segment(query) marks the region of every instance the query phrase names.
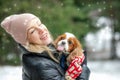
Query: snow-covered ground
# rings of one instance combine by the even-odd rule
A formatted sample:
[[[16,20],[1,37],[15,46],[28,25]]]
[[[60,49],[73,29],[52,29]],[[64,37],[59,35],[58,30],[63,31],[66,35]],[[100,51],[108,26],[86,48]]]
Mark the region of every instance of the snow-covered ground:
[[[21,66],[0,66],[0,80],[22,80],[22,70]]]
[[[117,60],[113,61],[96,61],[92,62],[94,61],[90,61],[89,60],[88,65],[91,71],[90,80],[120,80],[120,61],[119,60],[115,61]]]
[[[90,80],[119,80],[120,78],[120,61],[90,61],[89,60],[88,65],[91,71]],[[0,66],[0,80],[22,80],[21,76],[22,78],[22,70],[21,66]]]

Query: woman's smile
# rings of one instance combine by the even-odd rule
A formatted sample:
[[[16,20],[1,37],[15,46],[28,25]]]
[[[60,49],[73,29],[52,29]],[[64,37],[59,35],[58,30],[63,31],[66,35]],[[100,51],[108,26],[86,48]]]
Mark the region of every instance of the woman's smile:
[[[42,40],[46,40],[48,38],[47,33],[44,33],[44,34],[40,36],[41,41]]]

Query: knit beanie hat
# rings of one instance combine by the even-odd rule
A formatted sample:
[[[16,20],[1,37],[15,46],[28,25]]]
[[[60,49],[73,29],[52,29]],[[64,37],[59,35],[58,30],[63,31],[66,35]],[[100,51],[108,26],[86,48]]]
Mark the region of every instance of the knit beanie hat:
[[[1,23],[1,25],[6,31],[8,33],[12,36],[15,41],[23,45],[27,44],[26,43],[27,33],[27,29],[30,27],[29,24],[30,21],[36,18],[39,18],[34,15],[29,13],[22,13],[24,14],[19,14],[11,15],[5,18]]]

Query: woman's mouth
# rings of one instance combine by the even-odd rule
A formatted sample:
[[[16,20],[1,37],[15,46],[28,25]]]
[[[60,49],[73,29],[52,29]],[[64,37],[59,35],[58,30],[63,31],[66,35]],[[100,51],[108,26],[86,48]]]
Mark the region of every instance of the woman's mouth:
[[[41,35],[40,39],[42,40],[46,40],[47,38],[47,33],[46,33],[42,35]]]

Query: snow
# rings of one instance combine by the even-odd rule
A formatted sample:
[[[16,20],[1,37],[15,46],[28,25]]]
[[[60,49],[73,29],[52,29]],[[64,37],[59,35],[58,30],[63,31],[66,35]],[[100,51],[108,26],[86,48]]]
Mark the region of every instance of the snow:
[[[120,76],[120,64],[119,63],[120,61],[96,61],[92,62],[94,61],[89,61],[88,63],[88,67],[89,67],[91,71],[90,80],[119,80]]]
[[[88,61],[88,67],[89,67],[91,71],[90,78],[89,80],[119,80],[120,76],[120,65],[119,63],[120,61],[116,61],[116,60],[114,61]],[[22,80],[22,67],[20,66],[0,66],[0,80]]]
[[[22,80],[22,70],[21,66],[0,66],[0,80]]]

